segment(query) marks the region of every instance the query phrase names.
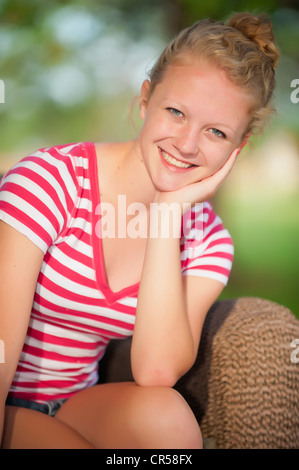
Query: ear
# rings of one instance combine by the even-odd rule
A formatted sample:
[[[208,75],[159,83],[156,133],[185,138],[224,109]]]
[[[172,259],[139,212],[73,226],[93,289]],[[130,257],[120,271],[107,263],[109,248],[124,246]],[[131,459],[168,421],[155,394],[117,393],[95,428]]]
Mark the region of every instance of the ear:
[[[252,131],[251,131],[247,133],[244,137],[240,146],[240,151],[248,142],[248,140],[252,133]]]
[[[145,117],[148,100],[150,87],[150,83],[149,80],[145,80],[142,85],[141,90],[140,98],[139,111],[140,117],[143,121]]]
[[[252,131],[251,131],[245,135],[239,147],[238,146],[238,151],[237,155],[241,152],[242,148],[248,143],[248,140],[252,133]]]

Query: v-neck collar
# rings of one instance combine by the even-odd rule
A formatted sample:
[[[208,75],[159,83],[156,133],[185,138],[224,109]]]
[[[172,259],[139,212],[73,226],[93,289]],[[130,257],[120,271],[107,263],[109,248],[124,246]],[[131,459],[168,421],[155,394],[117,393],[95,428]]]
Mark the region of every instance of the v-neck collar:
[[[98,166],[95,145],[93,142],[85,142],[84,146],[89,162],[89,173],[92,207],[92,240],[94,259],[94,265],[96,276],[97,285],[105,297],[108,305],[128,296],[134,296],[138,293],[140,282],[126,287],[116,292],[112,291],[109,285],[105,269],[103,246],[102,239],[98,234],[101,230],[101,223],[97,208],[100,203],[100,193],[98,173]]]

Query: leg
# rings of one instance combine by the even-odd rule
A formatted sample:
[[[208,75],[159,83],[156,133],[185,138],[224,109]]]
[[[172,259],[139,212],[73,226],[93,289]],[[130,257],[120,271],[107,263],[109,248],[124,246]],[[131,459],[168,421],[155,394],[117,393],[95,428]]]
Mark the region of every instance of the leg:
[[[57,420],[38,411],[22,408],[10,406],[6,406],[5,413],[2,447],[4,449],[83,449],[93,448],[91,444],[88,442],[74,430],[64,423]]]
[[[110,449],[115,448],[152,448],[157,449],[202,448],[202,436],[196,420],[191,410],[181,395],[173,389],[165,387],[140,387],[132,382],[127,383],[114,383],[95,386],[78,393],[66,402],[59,410],[54,419],[65,423],[74,429],[96,448]]]

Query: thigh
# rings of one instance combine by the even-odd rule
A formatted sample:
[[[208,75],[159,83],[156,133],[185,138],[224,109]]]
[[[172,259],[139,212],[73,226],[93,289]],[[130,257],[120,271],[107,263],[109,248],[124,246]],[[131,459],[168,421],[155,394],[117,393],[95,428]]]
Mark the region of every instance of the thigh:
[[[181,395],[173,389],[166,387],[141,387],[132,382],[97,385],[78,393],[67,401],[59,410],[54,419],[60,420],[74,429],[96,448],[110,449],[109,448],[200,448],[202,444],[201,433],[197,422],[191,410]]]
[[[86,449],[94,447],[88,441],[75,430],[70,427],[65,423],[59,421],[43,413],[29,409],[12,406],[5,406],[5,413],[2,446],[3,449]]]

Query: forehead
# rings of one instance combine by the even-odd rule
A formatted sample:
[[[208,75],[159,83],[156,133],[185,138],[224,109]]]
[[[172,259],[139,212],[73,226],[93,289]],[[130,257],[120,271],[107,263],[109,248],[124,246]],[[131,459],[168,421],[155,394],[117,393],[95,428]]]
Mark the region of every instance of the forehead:
[[[246,106],[252,99],[247,90],[233,83],[230,79],[226,71],[205,61],[197,61],[194,65],[184,64],[176,64],[168,65],[164,73],[162,80],[156,86],[154,91],[160,92],[158,94],[171,97],[175,95],[187,98],[192,95],[195,100],[197,94],[211,96],[219,98],[221,97],[241,102]]]

